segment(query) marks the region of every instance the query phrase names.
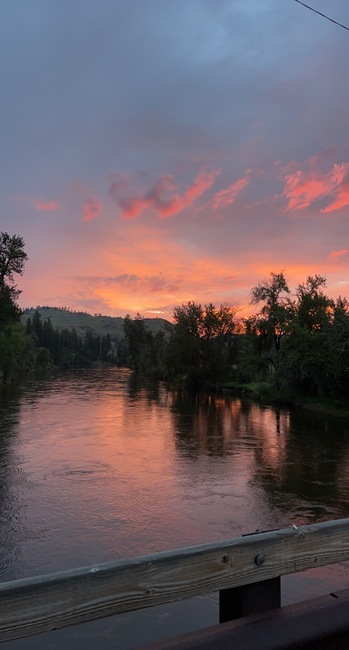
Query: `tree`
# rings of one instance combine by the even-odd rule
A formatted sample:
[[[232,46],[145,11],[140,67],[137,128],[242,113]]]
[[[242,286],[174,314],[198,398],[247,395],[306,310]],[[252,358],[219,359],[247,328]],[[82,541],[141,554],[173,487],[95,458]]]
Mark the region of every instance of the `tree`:
[[[14,273],[22,274],[27,256],[24,250],[24,242],[22,238],[16,235],[12,236],[5,232],[0,232],[0,330],[3,330],[13,323],[19,320],[21,312],[17,306],[16,301],[20,293],[14,282]]]
[[[203,306],[192,301],[174,308],[174,323],[170,328],[170,336],[166,356],[166,364],[171,374],[185,375],[190,383],[199,383],[203,381],[216,381],[226,374],[232,362],[233,338],[236,324],[234,319],[236,310],[222,305],[217,309],[212,303]]]
[[[6,383],[16,378],[26,371],[33,361],[33,351],[31,338],[27,336],[20,322],[21,311],[16,302],[20,293],[14,282],[14,273],[22,274],[27,256],[24,250],[24,242],[22,238],[15,235],[11,237],[7,232],[0,232],[0,239],[0,383]]]
[[[11,236],[6,232],[0,232],[0,285],[5,285],[6,279],[12,284],[14,279],[13,277],[14,273],[21,275],[23,274],[25,263],[28,260],[27,255],[24,250],[24,241],[22,237],[15,235]]]
[[[299,284],[296,290],[296,294],[298,303],[296,308],[297,318],[299,325],[306,328],[309,332],[322,331],[328,325],[331,319],[331,311],[334,306],[333,300],[326,296],[322,290],[326,285],[326,278],[317,274],[314,276],[308,276],[304,284]]]
[[[288,297],[290,291],[283,272],[277,273],[270,272],[271,279],[260,283],[251,290],[251,304],[257,305],[261,302],[265,302],[259,314],[252,319],[250,325],[257,334],[261,336],[266,348],[273,347],[276,353],[280,350],[281,340],[286,331],[292,315],[292,304]]]
[[[146,371],[146,361],[148,354],[148,348],[153,335],[146,330],[144,320],[138,312],[134,320],[128,313],[125,318],[123,325],[125,342],[126,342],[128,354],[128,365],[137,372],[140,370]]]
[[[19,321],[21,313],[21,311],[16,303],[17,298],[20,292],[14,287],[5,284],[1,285],[0,283],[0,331],[4,330],[13,323]]]

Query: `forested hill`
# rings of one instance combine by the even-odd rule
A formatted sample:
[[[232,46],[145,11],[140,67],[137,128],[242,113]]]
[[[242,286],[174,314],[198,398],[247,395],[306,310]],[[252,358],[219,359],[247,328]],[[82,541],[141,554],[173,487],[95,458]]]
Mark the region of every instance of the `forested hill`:
[[[98,315],[92,315],[85,312],[75,312],[62,308],[43,306],[39,306],[35,308],[29,308],[24,311],[21,318],[23,324],[25,325],[28,318],[33,318],[36,310],[40,313],[42,323],[46,320],[50,319],[53,328],[59,331],[66,329],[70,330],[74,329],[80,336],[84,337],[87,332],[95,336],[105,336],[109,334],[112,340],[124,338],[123,324],[125,320],[121,317],[114,317]],[[154,334],[163,329],[167,320],[159,318],[144,318],[144,323],[147,329]]]

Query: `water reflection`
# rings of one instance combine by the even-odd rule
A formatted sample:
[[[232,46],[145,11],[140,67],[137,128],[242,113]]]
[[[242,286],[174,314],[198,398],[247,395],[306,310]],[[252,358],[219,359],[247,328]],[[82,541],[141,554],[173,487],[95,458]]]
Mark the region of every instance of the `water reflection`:
[[[346,422],[297,410],[267,407],[228,395],[192,393],[181,389],[171,390],[163,384],[132,376],[128,371],[102,369],[61,375],[49,381],[31,382],[1,406],[0,458],[2,570],[9,576],[27,575],[164,549],[213,540],[255,530],[348,515],[349,493],[348,428]]]
[[[16,453],[16,440],[15,435],[18,428],[20,410],[18,396],[9,389],[2,396],[0,404],[0,525],[1,534],[0,555],[0,575],[6,571],[10,571],[12,566],[18,561],[19,547],[26,525],[23,506],[18,489],[26,480],[20,466],[20,460]]]
[[[173,394],[172,410],[174,418],[174,430],[177,450],[185,457],[194,457],[204,454],[214,457],[222,457],[233,454],[234,450],[238,448],[240,439],[243,434],[244,427],[249,407],[239,399],[232,400],[230,397],[213,394],[191,393],[184,390],[175,390]]]
[[[177,452],[184,458],[196,459],[203,455],[219,458],[237,455],[241,461],[243,457],[250,471],[249,483],[257,490],[262,490],[270,505],[287,515],[287,521],[301,523],[349,515],[349,431],[345,420],[303,410],[263,406],[248,401],[221,395],[205,395],[178,390],[173,393],[172,411],[174,418],[174,432]],[[253,463],[249,453],[252,449]]]
[[[3,579],[26,576],[236,536],[242,533],[340,517],[349,515],[349,433],[346,421],[295,409],[273,408],[223,394],[198,394],[179,389],[172,390],[163,384],[132,376],[130,372],[116,369],[64,373],[51,380],[30,382],[4,399],[0,405],[0,569]]]
[[[290,411],[288,432],[281,433],[280,452],[276,465],[256,455],[260,470],[255,473],[254,481],[261,485],[272,504],[290,513],[290,521],[297,520],[298,524],[338,517],[345,517],[349,515],[349,481],[346,469],[349,465],[349,434],[345,420],[326,417],[298,409]],[[278,431],[278,421],[275,429]]]
[[[127,395],[130,402],[134,402],[146,398],[149,405],[153,403],[160,404],[161,398],[162,397],[160,389],[161,384],[153,379],[141,377],[136,374],[130,374],[127,383]]]

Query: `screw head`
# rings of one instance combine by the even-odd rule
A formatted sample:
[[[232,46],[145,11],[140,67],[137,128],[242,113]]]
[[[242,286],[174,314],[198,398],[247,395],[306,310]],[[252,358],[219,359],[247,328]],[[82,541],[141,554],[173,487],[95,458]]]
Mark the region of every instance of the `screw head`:
[[[265,561],[265,557],[261,554],[260,554],[255,557],[255,563],[257,566],[261,566],[263,565]]]

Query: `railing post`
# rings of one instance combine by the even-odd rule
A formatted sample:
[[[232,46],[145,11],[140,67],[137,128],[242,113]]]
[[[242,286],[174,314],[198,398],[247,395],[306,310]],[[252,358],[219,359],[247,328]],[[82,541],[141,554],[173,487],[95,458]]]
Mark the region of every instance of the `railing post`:
[[[281,581],[280,576],[262,581],[233,588],[226,589],[219,592],[219,622],[221,623],[240,618],[255,613],[265,612],[271,609],[279,608],[281,605]]]

